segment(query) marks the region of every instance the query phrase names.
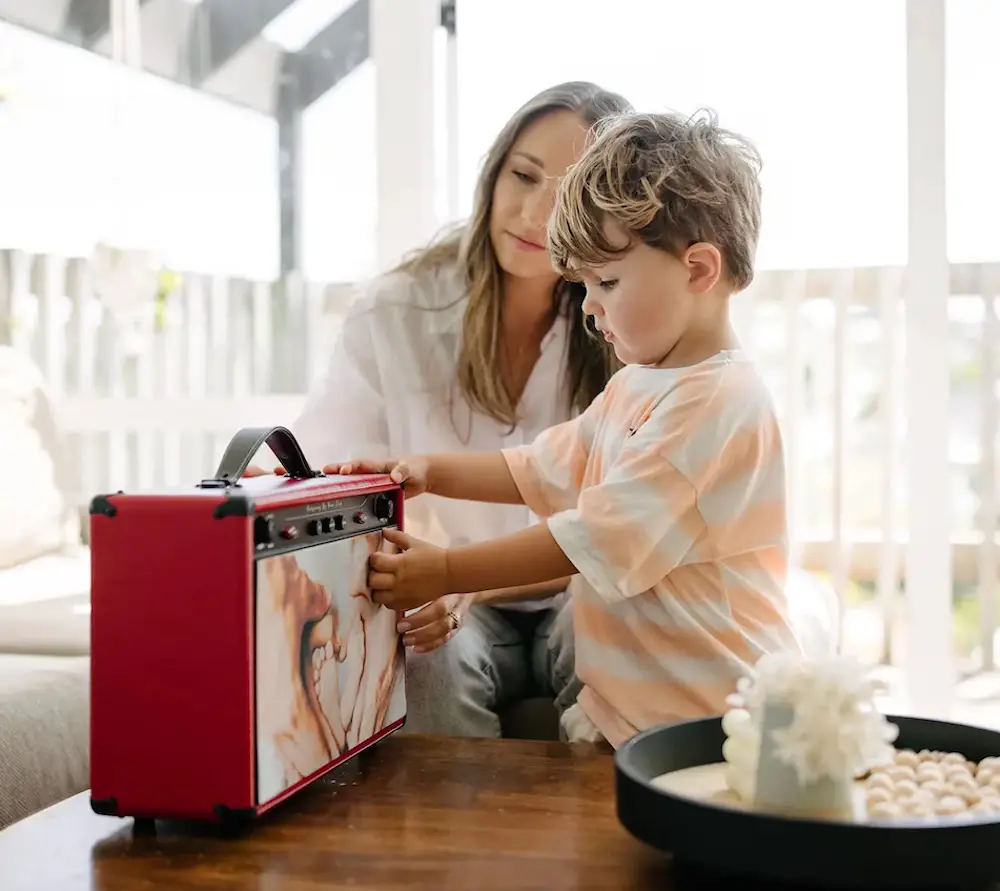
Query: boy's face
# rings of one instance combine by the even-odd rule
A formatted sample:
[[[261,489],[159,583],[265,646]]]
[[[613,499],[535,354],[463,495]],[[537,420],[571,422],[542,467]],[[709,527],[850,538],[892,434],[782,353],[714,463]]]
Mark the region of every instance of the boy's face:
[[[624,254],[598,267],[579,267],[579,275],[586,288],[586,297],[582,305],[584,312],[592,316],[597,329],[612,345],[619,360],[626,364],[656,365],[669,353],[685,329],[692,310],[693,297],[687,290],[688,275],[685,266],[670,254],[638,242]]]
[[[587,290],[582,306],[584,312],[593,317],[596,327],[612,345],[619,360],[626,364],[655,365],[662,364],[684,339],[698,338],[704,323],[705,294],[718,280],[718,269],[707,268],[718,255],[714,248],[704,247],[714,255],[707,264],[695,255],[698,245],[681,258],[641,242],[633,242],[626,252],[602,265],[593,267],[577,266],[578,273]],[[612,223],[607,231],[612,243],[626,245],[630,240],[627,232]]]

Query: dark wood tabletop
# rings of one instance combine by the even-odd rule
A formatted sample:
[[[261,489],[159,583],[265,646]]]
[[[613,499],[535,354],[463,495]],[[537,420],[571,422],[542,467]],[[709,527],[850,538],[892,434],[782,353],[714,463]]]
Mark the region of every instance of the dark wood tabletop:
[[[156,823],[154,831],[136,832],[132,820],[93,815],[85,793],[0,831],[0,888],[7,891],[129,891],[187,889],[291,891],[349,887],[360,890],[434,888],[517,891],[652,889],[667,891],[674,887],[669,859],[637,842],[622,828],[615,814],[613,761],[610,755],[557,743],[504,740],[467,740],[397,735],[307,789],[259,820],[256,826],[235,836],[207,828]]]

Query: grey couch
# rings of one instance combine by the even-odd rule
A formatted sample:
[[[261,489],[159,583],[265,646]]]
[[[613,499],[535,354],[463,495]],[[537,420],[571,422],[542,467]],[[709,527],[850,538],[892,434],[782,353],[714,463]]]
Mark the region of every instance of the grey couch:
[[[0,606],[0,828],[88,787],[89,725],[89,558],[81,542],[79,519],[72,505],[57,429],[40,372],[29,360],[9,347],[0,347],[0,438],[6,469],[0,482]]]
[[[0,828],[88,788],[89,678],[89,659],[85,657],[11,654],[0,654]]]

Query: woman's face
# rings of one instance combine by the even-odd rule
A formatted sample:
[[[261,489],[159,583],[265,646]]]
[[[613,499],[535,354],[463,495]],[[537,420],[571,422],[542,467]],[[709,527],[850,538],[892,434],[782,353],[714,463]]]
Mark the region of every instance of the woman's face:
[[[559,181],[583,151],[589,126],[575,112],[560,110],[541,117],[525,128],[515,142],[502,165],[494,187],[490,225],[490,238],[500,266],[507,275],[523,279],[546,279],[555,283],[558,278],[545,247],[547,222],[552,211]]]

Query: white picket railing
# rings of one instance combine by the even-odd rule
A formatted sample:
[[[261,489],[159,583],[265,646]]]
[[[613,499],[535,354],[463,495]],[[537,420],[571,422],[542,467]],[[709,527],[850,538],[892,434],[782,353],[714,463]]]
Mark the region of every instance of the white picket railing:
[[[87,261],[0,251],[0,339],[31,355],[45,373],[76,467],[75,490],[82,506],[94,492],[186,484],[211,473],[232,432],[243,425],[291,422],[313,380],[323,367],[352,287],[299,281],[255,282],[185,275],[158,315],[151,306],[141,340],[131,346],[92,291]],[[795,557],[800,565],[827,575],[842,599],[857,581],[874,584],[884,617],[895,611],[905,543],[900,466],[906,427],[902,402],[903,268],[765,271],[735,303],[738,328],[747,348],[757,356],[773,389],[786,433]],[[960,350],[973,350],[978,376],[971,409],[966,398],[959,408],[973,415],[957,426],[974,429],[974,442],[956,445],[964,474],[975,478],[980,501],[973,521],[955,526],[952,543],[955,582],[980,586],[981,663],[992,668],[997,606],[997,364],[1000,263],[952,266],[951,295],[968,319]],[[861,496],[874,504],[867,516],[857,513]]]
[[[185,275],[179,288],[166,298],[159,313],[152,302],[137,334],[123,329],[93,293],[90,268],[85,260],[0,252],[0,320],[6,320],[6,337],[0,321],[0,338],[32,356],[44,373],[78,467],[75,492],[83,505],[92,493],[111,488],[147,488],[201,478],[211,471],[233,431],[244,425],[287,422],[294,417],[336,331],[338,320],[351,292],[351,287],[310,283],[293,278],[273,283]]]

